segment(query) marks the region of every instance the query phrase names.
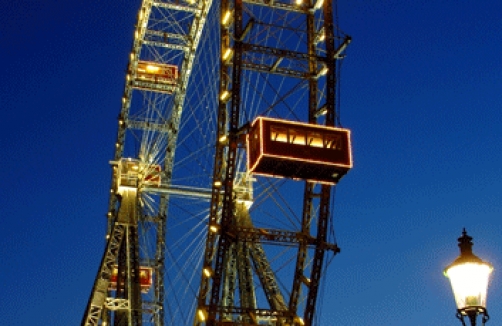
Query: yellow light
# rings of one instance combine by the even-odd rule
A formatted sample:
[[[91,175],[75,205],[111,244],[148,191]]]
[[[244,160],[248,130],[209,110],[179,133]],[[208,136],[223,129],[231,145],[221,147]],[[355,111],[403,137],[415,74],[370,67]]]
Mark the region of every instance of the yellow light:
[[[216,187],[220,187],[222,185],[221,181],[218,180],[214,182],[214,186]]]
[[[230,48],[228,48],[225,52],[222,58],[224,60],[225,60],[229,59],[232,53],[232,49]]]
[[[130,55],[130,59],[131,61],[134,60],[134,53],[131,53]]]
[[[107,215],[109,217],[113,216],[112,215],[112,212],[108,212]]]
[[[200,321],[204,322],[206,320],[205,311],[202,309],[198,309],[198,316]]]
[[[225,101],[229,99],[228,98],[230,97],[230,92],[227,90],[226,90],[221,94],[220,99],[221,101]]]
[[[319,71],[318,76],[322,76],[326,74],[328,71],[328,67],[325,66]]]
[[[460,309],[471,306],[486,306],[486,295],[488,284],[489,276],[493,269],[490,265],[482,263],[465,263],[463,264],[455,265],[449,268],[445,271],[445,275],[450,279],[456,302],[458,309]]]
[[[296,4],[299,5],[301,5],[303,2],[303,0],[296,0]]]
[[[321,33],[319,37],[319,41],[324,41],[325,39],[325,33],[323,33],[325,32]]]
[[[305,325],[305,324],[302,318],[298,316],[295,318],[295,320],[298,324],[302,326]]]
[[[229,21],[231,16],[231,12],[228,10],[227,10],[222,20],[222,25],[226,26],[227,25]]]
[[[210,231],[214,233],[217,233],[218,231],[218,227],[215,225],[211,225],[210,227]]]
[[[136,40],[139,36],[139,34],[138,30],[136,30],[134,36]]]
[[[207,277],[211,277],[212,273],[211,269],[209,267],[205,267],[203,270],[204,275]]]
[[[146,71],[149,73],[157,73],[160,69],[160,67],[151,65],[147,65],[146,67]]]
[[[108,233],[105,237],[106,241],[107,240],[111,237],[110,236]]]
[[[223,135],[219,138],[219,142],[223,143],[227,141],[228,137],[227,139],[227,135]]]
[[[316,3],[314,8],[317,9],[319,9],[323,4],[324,0],[318,0]]]

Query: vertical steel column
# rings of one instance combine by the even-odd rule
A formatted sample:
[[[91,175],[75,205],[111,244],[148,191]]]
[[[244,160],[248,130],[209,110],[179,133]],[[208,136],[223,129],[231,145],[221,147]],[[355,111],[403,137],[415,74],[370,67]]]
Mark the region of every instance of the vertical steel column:
[[[217,309],[220,297],[222,276],[225,258],[229,251],[232,240],[228,232],[232,222],[234,214],[233,186],[236,172],[235,172],[238,141],[238,137],[237,132],[239,128],[240,102],[240,88],[242,53],[242,42],[239,37],[242,33],[242,0],[236,0],[234,3],[234,13],[233,17],[234,21],[234,51],[232,71],[232,82],[231,101],[229,119],[228,149],[226,162],[224,182],[223,204],[220,234],[215,260],[213,281],[208,312],[208,325],[215,326],[217,315]]]
[[[325,253],[323,246],[327,239],[328,220],[330,216],[330,206],[331,186],[322,185],[321,187],[316,239],[316,246],[312,264],[307,300],[304,315],[304,323],[308,326],[312,325],[315,312],[317,299]],[[324,30],[325,35],[326,53],[325,64],[328,70],[326,76],[326,101],[325,105],[326,113],[326,119],[325,124],[328,126],[334,126],[336,117],[336,68],[334,55],[335,53],[333,16],[331,1],[324,1],[323,6]],[[308,26],[309,46],[310,48],[314,42],[314,30]],[[306,202],[312,202],[312,190],[307,185],[305,192]],[[310,105],[309,110],[309,122],[315,123],[312,109],[317,109],[317,102],[314,106]],[[308,210],[310,205],[305,205],[304,210],[304,216],[308,216]],[[312,57],[312,52],[311,47],[308,52]],[[314,88],[311,84],[310,88],[311,92]],[[297,267],[297,272],[301,269]]]
[[[316,34],[314,20],[314,15],[315,11],[309,11],[306,15],[307,31],[307,43],[309,59],[309,75],[311,76],[308,81],[309,85],[309,93],[308,122],[313,124],[317,123],[315,115],[318,108],[317,98],[318,84],[316,76],[318,63],[316,57]],[[299,246],[298,255],[296,264],[292,290],[290,298],[289,311],[291,315],[296,315],[297,311],[298,299],[299,299],[302,281],[305,277],[304,272],[307,255],[307,243],[301,242]],[[310,234],[310,228],[312,217],[312,211],[314,196],[314,184],[310,182],[305,182],[301,231],[304,234]],[[308,6],[313,6],[312,0]]]

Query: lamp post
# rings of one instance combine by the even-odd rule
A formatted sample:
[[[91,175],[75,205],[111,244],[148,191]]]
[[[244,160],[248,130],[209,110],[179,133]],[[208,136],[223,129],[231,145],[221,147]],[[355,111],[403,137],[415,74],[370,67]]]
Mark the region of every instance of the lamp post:
[[[451,284],[457,307],[457,318],[461,321],[463,326],[466,326],[464,317],[468,318],[472,326],[476,326],[476,320],[478,315],[482,315],[482,320],[483,326],[488,321],[489,317],[486,307],[486,298],[489,276],[493,269],[492,265],[482,260],[472,253],[472,237],[468,236],[464,227],[461,237],[457,239],[460,250],[460,254],[444,271],[444,275],[450,279]]]

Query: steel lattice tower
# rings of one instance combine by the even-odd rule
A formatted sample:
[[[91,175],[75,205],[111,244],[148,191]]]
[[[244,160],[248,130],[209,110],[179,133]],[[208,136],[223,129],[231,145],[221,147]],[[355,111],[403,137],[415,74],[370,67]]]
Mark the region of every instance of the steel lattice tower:
[[[107,244],[81,325],[313,325],[317,298],[328,254],[336,254],[339,250],[331,232],[333,184],[257,176],[249,172],[246,165],[246,140],[252,120],[261,116],[333,127],[340,125],[336,106],[338,62],[350,40],[335,27],[332,1],[297,2],[224,0],[213,5],[211,0],[163,1],[144,0],[139,11],[118,122],[118,133],[115,149],[108,215]]]
[[[265,322],[272,325],[312,325],[326,251],[339,252],[338,246],[327,242],[330,207],[331,186],[305,182],[303,193],[303,206],[299,230],[267,229],[254,227],[247,205],[239,198],[240,192],[235,189],[244,185],[251,188],[247,192],[248,197],[253,197],[249,177],[244,178],[238,174],[237,161],[243,146],[242,134],[246,132],[248,118],[242,119],[242,114],[246,114],[248,103],[243,102],[242,95],[250,90],[243,80],[250,80],[253,73],[264,80],[271,79],[268,75],[280,76],[287,82],[299,82],[260,110],[265,113],[273,111],[276,116],[290,118],[288,99],[293,98],[300,87],[308,87],[308,100],[304,102],[302,117],[307,117],[308,123],[335,126],[336,118],[336,62],[350,41],[349,37],[335,37],[332,3],[328,1],[302,2],[290,3],[275,1],[237,0],[233,1],[223,0],[221,6],[221,58],[218,138],[225,141],[217,142],[208,237],[205,252],[204,268],[199,295],[198,315],[195,324],[220,325],[253,325]],[[261,243],[293,246],[297,248],[297,256],[291,285],[287,293],[282,292]],[[261,287],[267,304],[261,307],[257,305],[257,286]],[[274,83],[264,86],[260,94],[272,94],[276,91]],[[277,110],[282,105],[285,112]],[[310,250],[312,255],[307,259]]]

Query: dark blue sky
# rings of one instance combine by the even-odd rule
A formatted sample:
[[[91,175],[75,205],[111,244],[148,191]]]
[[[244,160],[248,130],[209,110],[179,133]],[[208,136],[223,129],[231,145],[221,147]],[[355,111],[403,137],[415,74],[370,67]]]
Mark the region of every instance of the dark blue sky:
[[[456,240],[464,226],[474,238],[476,254],[493,263],[495,270],[488,297],[488,309],[492,314],[491,325],[502,325],[502,132],[502,1],[393,1],[343,1],[339,2],[340,28],[354,38],[342,67],[341,88],[341,119],[343,126],[352,129],[355,167],[337,188],[335,211],[335,231],[342,253],[333,260],[331,278],[324,294],[323,325],[356,326],[380,325],[401,326],[459,325],[449,284],[441,270],[458,255]],[[91,1],[70,2],[48,1],[21,1],[4,4],[0,16],[1,71],[0,88],[0,146],[2,153],[0,211],[3,223],[0,229],[0,277],[4,285],[0,301],[0,315],[4,325],[76,325],[80,322],[103,250],[110,172],[109,161],[112,157],[125,70],[139,3]]]

